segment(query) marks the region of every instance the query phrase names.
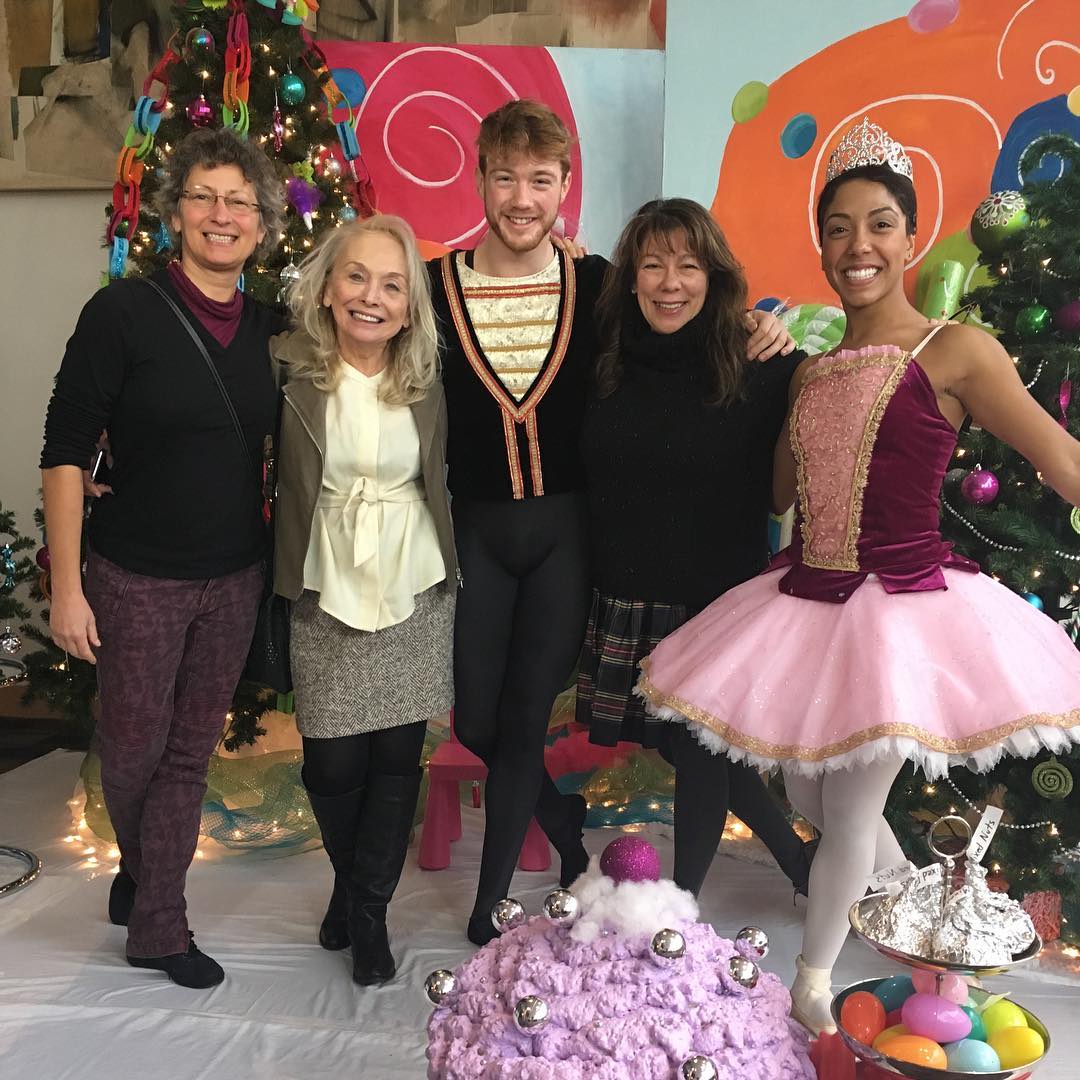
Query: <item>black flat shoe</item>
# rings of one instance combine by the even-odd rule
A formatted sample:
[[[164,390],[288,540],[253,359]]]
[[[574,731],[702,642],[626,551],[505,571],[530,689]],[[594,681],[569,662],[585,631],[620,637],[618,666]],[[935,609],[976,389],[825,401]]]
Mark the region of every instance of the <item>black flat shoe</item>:
[[[111,923],[120,926],[127,926],[134,903],[137,886],[135,881],[121,862],[110,888],[108,907],[108,916]]]
[[[495,928],[490,916],[480,916],[472,915],[468,922],[466,935],[469,941],[478,946],[482,947],[499,936],[499,931]]]
[[[224,972],[221,966],[209,956],[199,950],[195,944],[193,934],[189,933],[189,945],[186,952],[159,957],[138,957],[126,956],[130,966],[163,971],[169,979],[178,985],[195,989],[204,989],[220,984],[224,978]]]

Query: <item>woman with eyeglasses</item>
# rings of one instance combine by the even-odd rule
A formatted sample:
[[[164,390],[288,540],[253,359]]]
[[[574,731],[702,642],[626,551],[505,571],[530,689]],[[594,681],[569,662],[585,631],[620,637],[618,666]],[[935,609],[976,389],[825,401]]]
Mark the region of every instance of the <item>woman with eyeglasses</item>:
[[[179,985],[202,989],[222,982],[222,967],[196,947],[185,916],[184,880],[196,846],[207,770],[249,648],[262,584],[265,541],[258,468],[264,436],[274,429],[276,392],[267,358],[270,337],[284,327],[281,317],[237,289],[246,261],[271,249],[281,228],[283,196],[272,165],[258,149],[225,130],[199,130],[187,136],[167,161],[157,207],[180,256],[148,279],[115,280],[88,300],[67,347],[47,413],[41,464],[53,586],[50,623],[53,640],[69,654],[97,664],[102,787],[122,858],[109,897],[109,919],[128,928],[126,956],[132,966],[160,970]],[[111,476],[90,516],[84,581],[81,550],[84,474],[102,429],[107,429],[112,458]],[[183,316],[201,341],[221,385],[180,320]]]

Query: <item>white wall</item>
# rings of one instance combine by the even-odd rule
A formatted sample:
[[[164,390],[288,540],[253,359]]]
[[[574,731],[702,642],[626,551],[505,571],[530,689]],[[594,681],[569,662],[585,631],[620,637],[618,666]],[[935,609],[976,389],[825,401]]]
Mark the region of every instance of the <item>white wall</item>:
[[[106,222],[105,209],[111,193],[104,191],[22,192],[0,191],[0,449],[0,502],[16,513],[17,525],[24,534],[33,535],[33,511],[38,504],[39,473],[38,468],[44,410],[63,351],[81,307],[98,286],[107,255],[100,245]]]

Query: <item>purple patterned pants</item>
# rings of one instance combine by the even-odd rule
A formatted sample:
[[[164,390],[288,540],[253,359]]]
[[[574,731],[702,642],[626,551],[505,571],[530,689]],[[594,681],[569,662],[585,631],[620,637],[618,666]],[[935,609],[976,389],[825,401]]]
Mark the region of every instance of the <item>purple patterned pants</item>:
[[[139,886],[128,926],[127,954],[153,958],[187,951],[188,939],[184,886],[197,841],[209,759],[220,737],[251,640],[263,578],[261,563],[218,578],[191,580],[156,578],[128,572],[92,552],[87,565],[86,596],[94,613],[102,645],[96,651],[101,715],[97,730],[101,746],[101,783],[123,863]]]

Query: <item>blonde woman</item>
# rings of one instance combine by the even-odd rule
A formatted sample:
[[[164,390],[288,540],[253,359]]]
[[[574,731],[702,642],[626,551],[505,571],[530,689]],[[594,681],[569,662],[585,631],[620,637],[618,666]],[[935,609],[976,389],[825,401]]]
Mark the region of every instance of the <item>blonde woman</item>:
[[[445,480],[446,409],[437,364],[437,341],[427,273],[405,221],[380,214],[335,230],[303,263],[289,299],[297,330],[272,341],[271,354],[285,368],[275,529],[275,591],[292,600],[291,655],[298,723],[304,746],[303,779],[334,870],[334,890],[318,938],[328,950],[352,945],[353,979],[360,985],[383,984],[396,973],[386,928],[386,910],[403,866],[421,778],[419,763],[428,719],[449,709],[453,699],[451,649],[457,567]]]

